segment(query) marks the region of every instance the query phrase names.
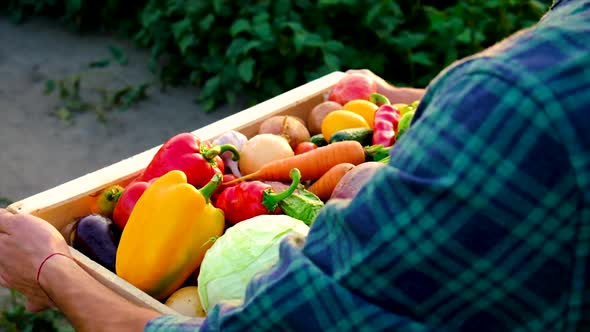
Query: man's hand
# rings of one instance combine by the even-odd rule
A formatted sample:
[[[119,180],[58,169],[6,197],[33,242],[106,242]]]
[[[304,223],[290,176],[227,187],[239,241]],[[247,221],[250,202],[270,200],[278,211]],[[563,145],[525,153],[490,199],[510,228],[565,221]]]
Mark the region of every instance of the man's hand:
[[[388,91],[395,87],[374,73],[370,70],[366,69],[352,69],[345,72],[348,74],[359,74],[364,75],[373,79],[377,84],[378,89],[377,90],[378,93],[383,94]]]
[[[56,305],[65,315],[77,331],[143,331],[148,321],[162,314],[133,304],[100,283],[83,270],[75,261],[60,255],[54,256],[45,263],[41,272],[40,279],[41,286],[37,283],[36,276],[38,268],[45,258],[54,253],[59,253],[71,257],[69,248],[61,234],[51,225],[42,219],[29,215],[14,215],[0,208],[0,286],[14,288],[28,298],[27,309],[33,312],[40,311]],[[51,301],[50,296],[55,302]]]
[[[410,104],[415,101],[422,99],[425,92],[425,89],[407,88],[399,88],[392,85],[371,71],[367,69],[361,69],[357,70],[349,70],[345,73],[352,74],[350,73],[361,74],[367,76],[371,78],[376,82],[378,87],[377,92],[387,97],[393,104],[398,103]]]
[[[44,259],[51,254],[60,253],[70,256],[69,248],[61,234],[51,225],[42,219],[28,215],[14,215],[4,209],[0,209],[0,286],[15,289],[27,297],[27,310],[34,312],[41,311],[54,305],[36,281],[37,270]]]

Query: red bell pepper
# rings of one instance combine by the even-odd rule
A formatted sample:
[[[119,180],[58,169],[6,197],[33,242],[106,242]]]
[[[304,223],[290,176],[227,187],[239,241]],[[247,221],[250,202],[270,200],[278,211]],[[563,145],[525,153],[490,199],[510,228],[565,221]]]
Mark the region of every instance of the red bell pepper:
[[[126,187],[121,195],[118,200],[113,211],[113,222],[119,229],[123,230],[135,205],[144,191],[148,188],[152,181],[148,182],[142,181],[137,181],[131,183]]]
[[[235,182],[231,184],[224,184],[230,181],[234,180],[238,178],[239,177],[233,174],[224,174],[222,179],[222,183],[213,193],[210,198],[211,203],[215,206],[217,206],[216,202],[219,195],[225,188],[232,187],[238,184],[240,182]]]
[[[166,141],[158,151],[150,163],[144,171],[139,177],[138,181],[147,181],[161,176],[173,170],[178,170],[183,171],[186,175],[189,183],[198,188],[204,187],[213,177],[217,173],[224,174],[224,165],[222,159],[218,156],[225,151],[231,151],[234,155],[234,160],[239,160],[239,155],[237,150],[234,145],[228,144],[213,146],[207,141],[202,141],[192,133],[182,133],[174,136]]]
[[[293,169],[290,174],[293,181],[291,185],[284,191],[279,193],[275,193],[272,186],[261,181],[248,181],[240,182],[234,186],[228,187],[219,194],[216,203],[216,207],[224,211],[226,221],[233,225],[239,222],[259,215],[268,214],[281,214],[282,210],[278,206],[280,201],[290,196],[298,188],[300,181],[300,173],[298,169]]]

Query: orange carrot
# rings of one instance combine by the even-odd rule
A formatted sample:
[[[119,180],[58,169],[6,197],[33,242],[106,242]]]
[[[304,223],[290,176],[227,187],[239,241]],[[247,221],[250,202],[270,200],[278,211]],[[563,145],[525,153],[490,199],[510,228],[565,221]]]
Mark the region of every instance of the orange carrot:
[[[265,165],[257,171],[224,184],[230,184],[235,182],[253,179],[271,181],[290,181],[290,170],[297,167],[301,173],[301,181],[312,180],[317,180],[332,167],[341,163],[349,163],[357,165],[365,161],[365,153],[361,144],[356,141],[341,141],[324,146],[302,154],[273,161]]]
[[[349,163],[341,163],[332,167],[315,182],[308,188],[308,190],[318,196],[321,200],[326,201],[329,199],[336,185],[340,180],[348,171],[356,165]]]

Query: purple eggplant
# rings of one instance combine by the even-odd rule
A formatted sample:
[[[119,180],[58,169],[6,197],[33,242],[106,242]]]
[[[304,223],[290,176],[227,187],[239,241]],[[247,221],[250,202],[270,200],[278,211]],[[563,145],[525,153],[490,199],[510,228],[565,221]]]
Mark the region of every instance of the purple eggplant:
[[[98,214],[90,214],[77,221],[71,234],[71,243],[73,247],[94,261],[113,272],[115,272],[115,261],[117,248],[120,238],[120,234],[110,219]]]

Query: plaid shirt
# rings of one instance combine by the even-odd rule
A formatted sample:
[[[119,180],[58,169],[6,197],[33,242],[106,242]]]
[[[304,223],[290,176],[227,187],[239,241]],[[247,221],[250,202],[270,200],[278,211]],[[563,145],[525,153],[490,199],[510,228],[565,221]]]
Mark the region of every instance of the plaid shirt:
[[[271,271],[256,278],[249,285],[244,304],[215,306],[206,320],[164,316],[150,322],[145,331],[192,331],[200,327],[204,331],[230,330],[275,331],[579,331],[590,329],[590,121],[590,0],[561,0],[535,27],[521,32],[485,51],[452,65],[431,83],[418,111],[412,128],[395,146],[389,166],[385,167],[368,183],[354,200],[329,203],[317,218],[306,239],[288,238],[281,243],[279,263]]]

